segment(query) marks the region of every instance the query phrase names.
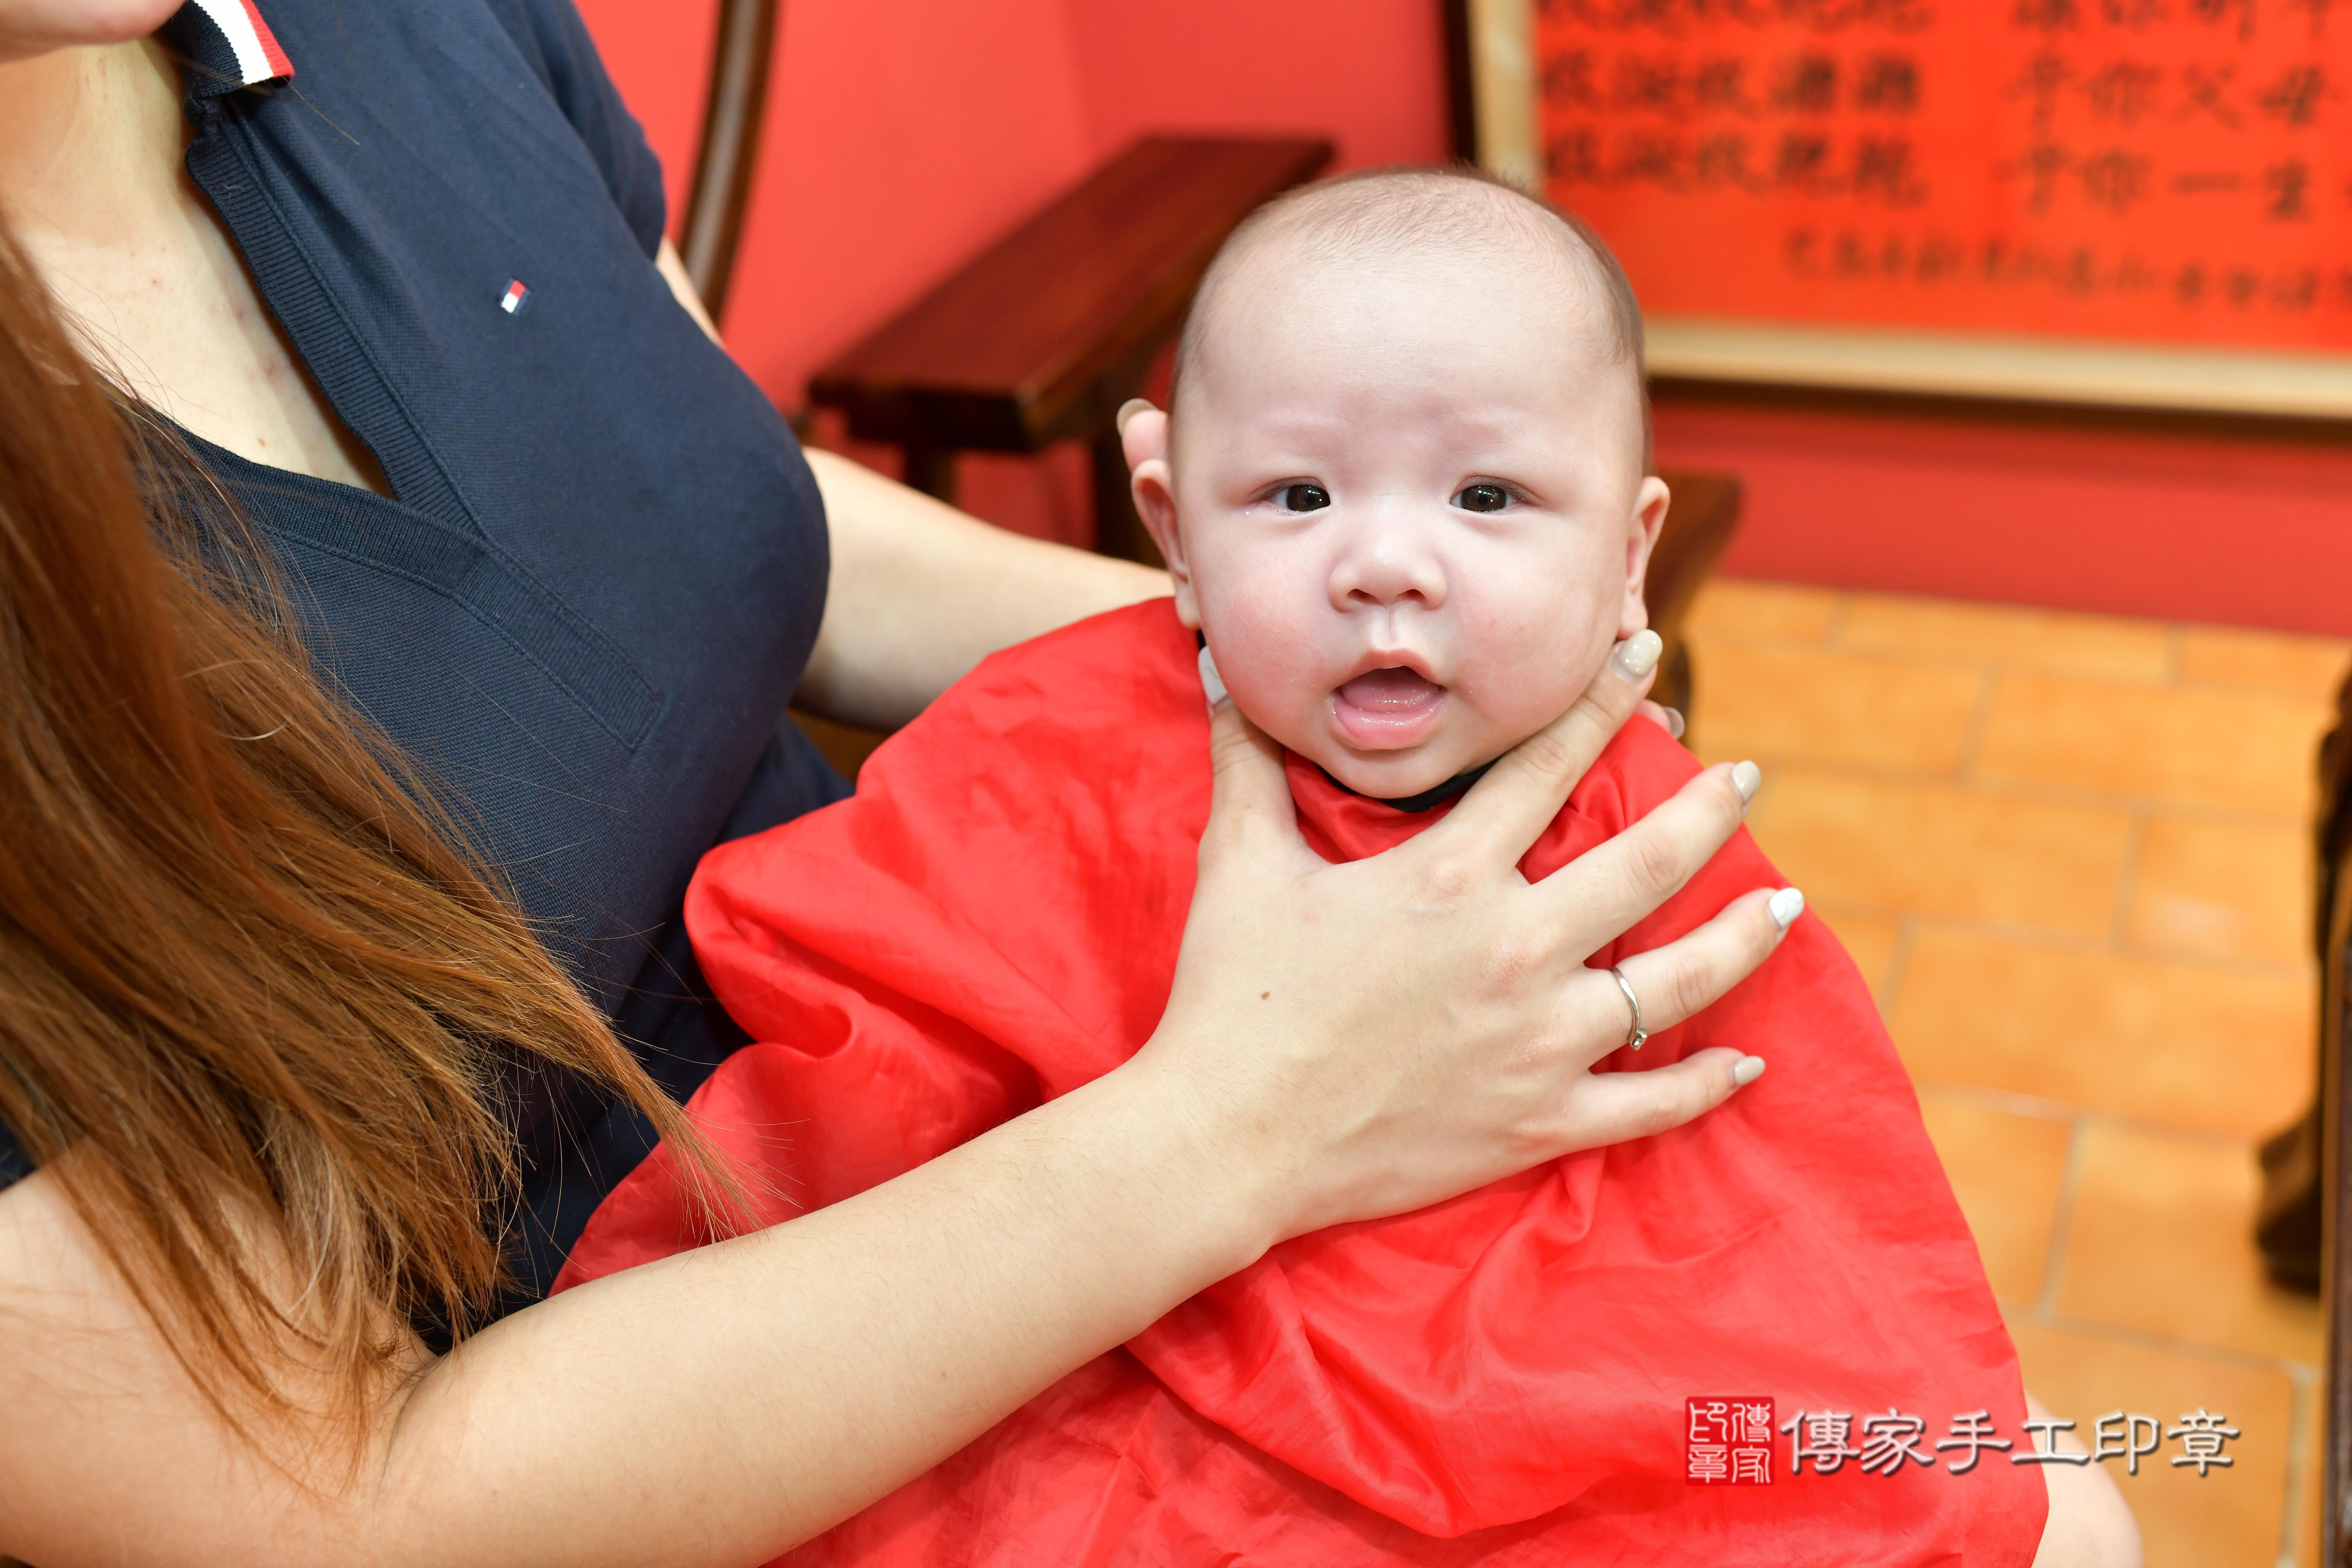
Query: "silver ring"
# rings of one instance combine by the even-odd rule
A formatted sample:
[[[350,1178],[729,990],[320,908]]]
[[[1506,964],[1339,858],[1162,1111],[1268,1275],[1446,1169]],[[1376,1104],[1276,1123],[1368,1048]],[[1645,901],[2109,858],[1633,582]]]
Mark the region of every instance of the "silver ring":
[[[1632,1022],[1624,1046],[1639,1051],[1649,1037],[1643,1026],[1641,1006],[1636,994],[1620,967],[1612,966],[1609,972],[1614,979],[1631,1007]]]

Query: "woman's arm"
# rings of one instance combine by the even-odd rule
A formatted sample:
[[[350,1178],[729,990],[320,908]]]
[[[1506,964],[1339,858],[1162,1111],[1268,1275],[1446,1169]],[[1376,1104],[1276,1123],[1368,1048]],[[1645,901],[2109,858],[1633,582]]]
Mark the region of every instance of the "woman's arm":
[[[373,1411],[355,1482],[299,1423],[249,1451],[204,1406],[45,1172],[0,1194],[0,1552],[58,1568],[80,1563],[751,1563],[829,1525],[937,1462],[1043,1387],[1289,1234],[1418,1207],[1567,1151],[1661,1131],[1721,1102],[1735,1088],[1734,1053],[1716,1050],[1650,1072],[1590,1074],[1625,1033],[1622,996],[1583,959],[1671,894],[1737,827],[1755,775],[1718,766],[1627,833],[1531,888],[1515,866],[1647,684],[1604,671],[1577,710],[1501,762],[1444,823],[1388,854],[1342,867],[1323,863],[1298,837],[1276,750],[1224,703],[1214,719],[1215,800],[1170,1009],[1145,1050],[1116,1071],[868,1193],[771,1230],[608,1278],[515,1314],[437,1361],[410,1341],[404,1379]],[[1655,1027],[1676,1022],[1755,967],[1780,937],[1759,890],[1675,945],[1626,962]],[[299,1357],[287,1356],[285,1382],[299,1403]]]
[[[50,1568],[79,1563],[754,1563],[846,1515],[946,1456],[1056,1376],[1140,1329],[1169,1304],[1245,1262],[1266,1236],[1240,1180],[1184,1142],[1192,1130],[1129,1092],[1079,1093],[870,1193],[777,1228],[600,1280],[513,1315],[436,1362],[411,1339],[405,1358],[411,1384],[383,1402],[353,1485],[334,1470],[331,1437],[298,1427],[269,1435],[283,1476],[245,1453],[195,1394],[45,1172],[0,1195],[0,1551]]]
[[[1165,572],[1013,534],[985,523],[835,454],[812,448],[805,453],[824,499],[831,542],[831,571],[819,637],[795,697],[798,705],[830,720],[861,728],[888,730],[902,725],[990,653],[1106,610],[1169,594]],[[679,303],[715,342],[722,341],[671,243],[663,241],[656,266]]]
[[[821,631],[795,700],[829,719],[872,730],[902,725],[988,654],[1102,611],[1169,594],[1169,578],[1162,571],[1014,534],[982,522],[834,453],[812,449],[806,454],[824,499],[833,561]]]

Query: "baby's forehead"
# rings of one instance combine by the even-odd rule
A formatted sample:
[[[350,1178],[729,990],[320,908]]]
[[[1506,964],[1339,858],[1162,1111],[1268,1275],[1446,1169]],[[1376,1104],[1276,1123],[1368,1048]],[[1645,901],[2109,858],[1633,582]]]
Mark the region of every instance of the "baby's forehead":
[[[1601,240],[1574,219],[1511,188],[1462,171],[1407,169],[1351,175],[1297,190],[1260,208],[1229,237],[1205,275],[1178,342],[1170,455],[1192,446],[1180,432],[1214,406],[1254,422],[1273,405],[1330,402],[1320,384],[1380,382],[1389,404],[1411,403],[1416,391],[1517,387],[1505,403],[1568,399],[1582,420],[1602,406],[1612,423],[1625,414],[1644,468],[1650,459],[1641,314],[1628,281]]]
[[[1265,440],[1322,448],[1349,429],[1363,439],[1402,419],[1433,437],[1444,430],[1481,447],[1480,431],[1537,423],[1555,429],[1617,416],[1617,383],[1633,380],[1613,352],[1605,307],[1561,257],[1517,236],[1507,245],[1341,248],[1295,237],[1276,235],[1228,272],[1202,312],[1179,385],[1179,422],[1243,423]]]
[[[1335,351],[1405,321],[1463,319],[1465,328],[1519,334],[1563,364],[1623,366],[1638,384],[1642,357],[1640,315],[1620,272],[1587,232],[1555,211],[1507,187],[1449,170],[1397,170],[1348,177],[1297,191],[1260,209],[1228,239],[1203,279],[1177,347],[1178,396],[1214,362],[1228,366],[1311,330]],[[1340,309],[1377,296],[1380,305],[1349,321]]]
[[[1528,346],[1579,362],[1605,362],[1618,357],[1605,304],[1572,261],[1555,248],[1515,236],[1478,245],[1431,243],[1387,247],[1333,245],[1317,235],[1272,235],[1222,274],[1198,305],[1191,351],[1196,371],[1211,360],[1248,359],[1273,342],[1309,333],[1332,349],[1356,342],[1373,348],[1401,327],[1509,332]]]
[[[1611,336],[1606,305],[1571,233],[1537,212],[1534,221],[1505,210],[1450,214],[1455,221],[1408,224],[1387,213],[1318,212],[1279,215],[1256,232],[1246,233],[1204,280],[1195,309],[1206,336],[1240,308],[1375,282],[1391,290],[1420,293],[1433,306],[1459,302],[1473,291],[1502,290],[1529,310],[1549,314],[1567,307],[1579,331],[1604,341]],[[1261,331],[1270,323],[1252,321]]]

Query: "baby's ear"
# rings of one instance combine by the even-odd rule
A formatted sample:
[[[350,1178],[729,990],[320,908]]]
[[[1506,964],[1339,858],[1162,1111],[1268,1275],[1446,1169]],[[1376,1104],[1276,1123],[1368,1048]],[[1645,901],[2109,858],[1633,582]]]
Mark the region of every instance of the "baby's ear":
[[[1644,476],[1638,489],[1627,530],[1627,584],[1618,635],[1621,640],[1648,627],[1648,616],[1644,595],[1645,572],[1670,506],[1670,490],[1660,477]]]
[[[1160,550],[1171,574],[1180,621],[1188,627],[1199,628],[1199,606],[1191,578],[1172,489],[1172,473],[1169,460],[1170,415],[1138,398],[1120,409],[1119,426],[1124,454],[1131,472],[1131,491],[1137,512]]]

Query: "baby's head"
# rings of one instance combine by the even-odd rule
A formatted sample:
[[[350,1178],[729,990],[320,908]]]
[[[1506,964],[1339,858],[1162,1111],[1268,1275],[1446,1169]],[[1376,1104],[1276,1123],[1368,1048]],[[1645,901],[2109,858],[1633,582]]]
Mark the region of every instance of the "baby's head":
[[[1138,415],[1124,432],[1138,507],[1171,567],[1181,617],[1202,629],[1230,693],[1255,723],[1355,791],[1386,798],[1415,795],[1498,755],[1568,710],[1618,640],[1646,626],[1642,578],[1668,498],[1649,468],[1640,316],[1621,269],[1595,237],[1518,192],[1465,173],[1405,169],[1307,186],[1260,209],[1226,242],[1202,283],[1180,344],[1171,410]]]

